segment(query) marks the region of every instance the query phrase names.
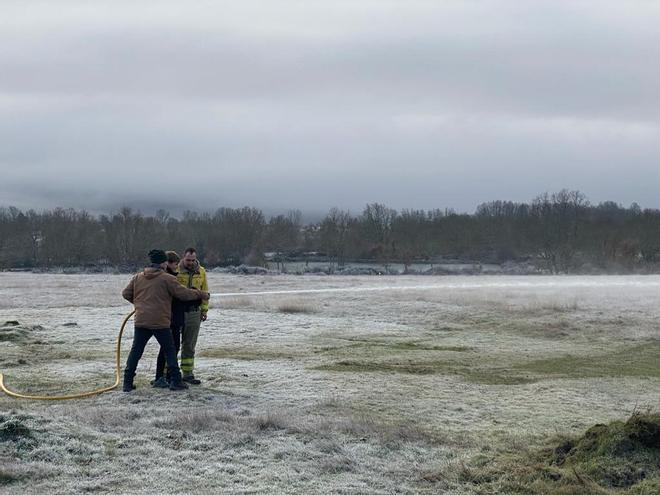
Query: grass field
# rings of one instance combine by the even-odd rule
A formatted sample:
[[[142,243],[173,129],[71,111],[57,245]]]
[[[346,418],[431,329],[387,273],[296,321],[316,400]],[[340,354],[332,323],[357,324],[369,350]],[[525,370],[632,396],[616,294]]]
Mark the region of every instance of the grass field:
[[[624,422],[635,412],[660,409],[660,277],[396,277],[238,276],[211,274],[209,283],[214,294],[305,289],[390,287],[390,290],[216,297],[199,339],[196,373],[203,385],[181,393],[150,388],[158,345],[151,341],[139,367],[135,393],[111,392],[95,398],[65,402],[31,402],[0,395],[0,493],[445,493],[450,494],[551,493],[553,482],[568,483],[558,460],[540,479],[535,470],[548,449],[579,436],[597,423]],[[114,343],[122,317],[132,309],[118,294],[130,277],[111,275],[43,275],[0,273],[0,367],[8,386],[22,392],[53,393],[82,391],[112,383]],[[575,473],[576,490],[555,493],[660,493],[649,479],[658,474],[647,470],[631,481],[603,485],[594,470]],[[130,346],[130,330],[123,347],[125,356]]]

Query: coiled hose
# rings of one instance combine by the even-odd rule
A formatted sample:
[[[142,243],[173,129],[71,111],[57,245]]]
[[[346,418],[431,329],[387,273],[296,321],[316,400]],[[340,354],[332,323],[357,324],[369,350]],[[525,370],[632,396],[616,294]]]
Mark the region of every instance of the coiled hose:
[[[130,318],[134,315],[135,311],[133,311],[125,317],[121,325],[117,340],[115,358],[116,358],[115,381],[113,385],[77,394],[53,396],[35,395],[31,395],[23,394],[9,390],[4,383],[4,376],[0,372],[0,390],[12,397],[17,398],[37,400],[68,400],[89,397],[104,393],[114,389],[119,385],[121,376],[121,366],[120,362],[121,348],[121,340],[126,325]]]

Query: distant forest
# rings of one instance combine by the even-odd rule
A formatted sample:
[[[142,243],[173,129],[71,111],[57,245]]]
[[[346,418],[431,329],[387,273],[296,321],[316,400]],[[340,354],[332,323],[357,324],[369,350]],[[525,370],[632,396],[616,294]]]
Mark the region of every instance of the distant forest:
[[[395,210],[381,204],[368,204],[359,215],[333,208],[319,223],[303,224],[299,210],[268,218],[257,208],[220,208],[213,213],[188,211],[176,219],[164,210],[148,217],[126,206],[109,215],[93,216],[86,212],[59,208],[43,211],[22,211],[14,207],[0,208],[0,269],[20,268],[87,267],[134,267],[144,265],[148,251],[154,247],[181,251],[188,246],[196,247],[200,257],[206,266],[264,265],[266,253],[274,253],[283,259],[311,259],[331,262],[341,266],[348,262],[366,261],[387,264],[397,262],[408,266],[415,262],[451,260],[485,263],[528,262],[554,273],[592,273],[603,271],[648,273],[660,270],[660,209],[642,209],[634,203],[627,208],[612,201],[592,205],[580,191],[563,190],[552,194],[542,194],[529,203],[493,201],[479,205],[473,214],[460,214],[450,210]]]

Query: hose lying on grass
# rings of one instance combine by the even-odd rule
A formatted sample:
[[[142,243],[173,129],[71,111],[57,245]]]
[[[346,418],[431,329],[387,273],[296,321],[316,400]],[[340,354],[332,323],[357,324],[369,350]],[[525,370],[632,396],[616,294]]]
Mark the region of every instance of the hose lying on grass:
[[[121,340],[126,324],[136,311],[133,311],[125,317],[121,325],[117,340],[115,356],[116,357],[115,382],[110,386],[76,394],[52,396],[38,395],[31,395],[23,394],[9,390],[4,383],[4,376],[0,372],[0,390],[12,397],[17,398],[37,400],[66,400],[83,398],[98,395],[116,388],[120,384],[121,370],[120,360],[121,348]]]

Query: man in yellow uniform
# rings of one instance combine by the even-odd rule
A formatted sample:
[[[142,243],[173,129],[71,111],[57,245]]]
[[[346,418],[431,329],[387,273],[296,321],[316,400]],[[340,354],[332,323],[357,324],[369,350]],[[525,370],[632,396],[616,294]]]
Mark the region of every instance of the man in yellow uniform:
[[[208,306],[208,300],[184,303],[184,322],[181,346],[181,369],[183,376],[183,381],[197,386],[202,382],[193,375],[195,350],[200,328],[202,322],[207,320]],[[177,278],[182,285],[190,289],[197,289],[208,293],[208,286],[205,269],[200,265],[195,248],[190,247],[185,250],[184,255],[180,263]]]

